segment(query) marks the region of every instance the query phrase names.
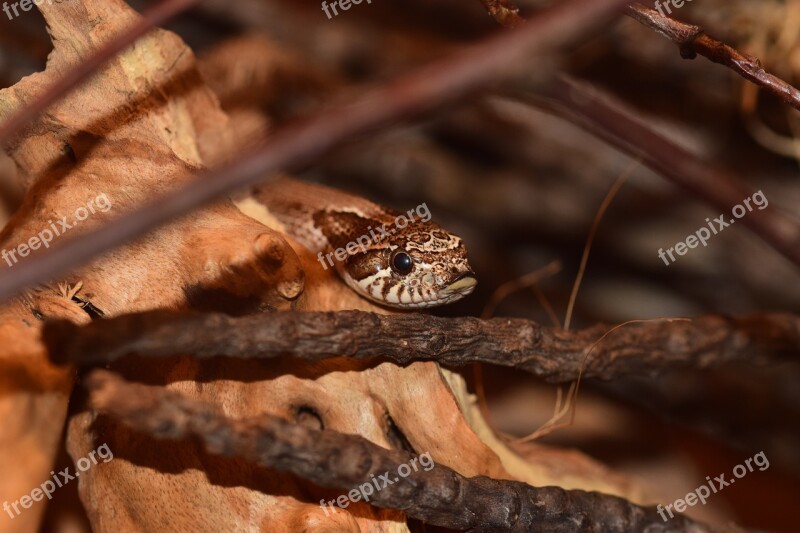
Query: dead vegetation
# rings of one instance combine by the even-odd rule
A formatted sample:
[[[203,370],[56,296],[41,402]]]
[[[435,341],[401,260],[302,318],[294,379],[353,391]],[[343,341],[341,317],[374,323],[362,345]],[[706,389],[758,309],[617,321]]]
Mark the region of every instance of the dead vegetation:
[[[800,463],[798,375],[800,233],[797,142],[799,2],[694,2],[672,13],[684,26],[642,6],[607,0],[364,3],[328,21],[315,2],[168,0],[139,14],[120,0],[48,2],[0,26],[0,139],[11,162],[0,161],[0,248],[11,251],[104,192],[114,208],[93,213],[45,248],[0,267],[0,411],[0,500],[16,502],[50,476],[107,443],[115,456],[16,516],[0,515],[0,531],[77,530],[110,531],[416,531],[731,530],[736,527],[792,531]],[[288,171],[400,207],[427,201],[437,221],[464,237],[480,281],[478,293],[430,316],[388,312],[361,299],[274,225],[261,205],[245,200],[248,186]],[[771,464],[671,521],[663,521],[657,510],[761,451]],[[770,203],[668,266],[657,255],[760,189]],[[333,515],[318,505],[425,452],[437,464]],[[590,229],[596,233],[577,299],[569,298]],[[623,173],[627,178],[615,197],[605,195]],[[604,197],[609,203],[601,221],[593,220]],[[564,266],[531,276],[556,259]]]

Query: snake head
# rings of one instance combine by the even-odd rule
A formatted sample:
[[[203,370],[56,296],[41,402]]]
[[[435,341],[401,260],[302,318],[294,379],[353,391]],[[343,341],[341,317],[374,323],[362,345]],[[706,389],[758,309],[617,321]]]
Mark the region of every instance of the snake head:
[[[468,262],[466,249],[461,238],[428,221],[409,219],[413,212],[405,214],[387,210],[385,217],[367,216],[361,213],[325,210],[314,215],[315,224],[325,236],[332,251],[328,254],[345,282],[360,295],[381,305],[403,309],[425,308],[442,305],[459,300],[473,291],[478,281]]]

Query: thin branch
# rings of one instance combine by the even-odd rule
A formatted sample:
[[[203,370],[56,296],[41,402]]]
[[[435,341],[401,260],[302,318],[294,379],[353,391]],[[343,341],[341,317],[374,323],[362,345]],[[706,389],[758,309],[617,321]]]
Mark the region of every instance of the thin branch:
[[[637,2],[626,7],[626,13],[644,25],[662,34],[679,46],[682,58],[693,59],[699,54],[716,63],[726,66],[744,78],[752,82],[796,109],[800,110],[800,91],[780,78],[765,71],[756,57],[744,54],[730,46],[707,35],[701,27],[681,22],[663,15]]]
[[[701,27],[676,20],[638,3],[625,7],[625,14],[663,35],[679,46],[682,58],[694,59],[698,54],[730,69],[796,109],[800,110],[800,90],[778,77],[764,70],[758,58],[741,52],[730,46],[707,35]],[[516,26],[525,22],[519,15],[519,10],[506,0],[481,0],[487,11],[503,26]]]
[[[510,28],[516,27],[526,22],[519,14],[519,8],[513,4],[512,0],[480,0],[489,14],[500,24],[505,27]]]
[[[633,3],[625,7],[626,14],[646,26],[665,36],[678,45],[682,58],[693,59],[699,54],[718,64],[728,67],[739,75],[755,84],[794,108],[800,110],[800,90],[778,77],[765,71],[758,58],[745,54],[726,44],[707,35],[701,26],[684,23],[666,16],[639,3]],[[508,0],[480,0],[487,10],[501,25],[509,27],[518,26],[526,21],[518,15],[518,9]]]
[[[546,91],[542,97],[528,93],[514,94],[526,102],[547,109],[589,131],[633,157],[641,158],[642,162],[654,171],[690,192],[707,203],[718,208],[726,215],[725,220],[730,220],[731,209],[753,194],[752,189],[733,173],[706,162],[655,131],[626,106],[587,84],[562,76],[557,79]],[[754,211],[741,218],[741,222],[796,265],[800,267],[800,223],[773,204],[767,209]]]
[[[91,393],[91,404],[98,411],[111,415],[130,427],[158,438],[176,440],[197,437],[209,453],[243,458],[264,467],[290,472],[320,486],[338,488],[346,494],[360,486],[379,484],[381,490],[370,491],[370,504],[380,507],[403,510],[408,517],[446,528],[475,531],[563,532],[580,530],[605,531],[709,531],[708,527],[678,515],[666,525],[654,507],[646,508],[635,505],[621,498],[598,493],[549,487],[536,488],[518,481],[496,480],[484,476],[467,478],[444,465],[428,463],[414,471],[408,466],[416,456],[404,451],[384,449],[359,436],[342,434],[332,430],[318,430],[291,423],[268,414],[254,419],[234,420],[224,417],[214,405],[190,399],[178,393],[160,388],[128,383],[111,372],[97,370],[85,382]],[[402,479],[396,475],[405,464],[410,474]],[[380,476],[388,474],[390,483]]]
[[[630,155],[641,158],[651,169],[688,190],[706,202],[728,212],[743,200],[752,195],[743,182],[734,175],[708,164],[657,133],[618,103],[612,104],[588,86],[564,77],[552,85],[549,95],[560,103],[555,109],[558,114],[593,132]],[[800,91],[781,79],[765,71],[757,58],[745,54],[705,34],[703,28],[674,20],[635,2],[624,9],[627,15],[666,36],[679,45],[683,58],[695,58],[697,53],[729,68],[800,111]],[[768,212],[752,213],[743,219],[743,223],[796,265],[800,267],[800,226],[796,220],[773,208]]]
[[[119,53],[150,31],[196,4],[200,0],[164,0],[156,6],[142,13],[141,18],[128,30],[114,39],[91,56],[77,65],[64,76],[51,86],[39,97],[21,109],[0,125],[0,146],[16,134],[28,123],[54,103],[62,98]]]
[[[64,320],[45,324],[43,338],[55,362],[85,364],[107,363],[129,354],[157,358],[189,353],[198,358],[221,356],[264,359],[288,355],[310,361],[342,356],[358,358],[386,357],[402,364],[417,360],[433,360],[456,367],[479,362],[522,369],[553,382],[567,382],[576,378],[587,351],[611,328],[603,323],[580,331],[568,332],[523,319],[496,318],[487,320],[468,317],[448,318],[416,314],[383,315],[359,311],[323,312],[285,312],[235,317],[219,314],[202,314],[155,311],[102,320],[80,327]],[[796,357],[800,351],[800,317],[787,314],[767,314],[738,318],[711,316],[673,322],[651,321],[628,325],[610,334],[594,348],[586,364],[583,376],[604,379],[625,375],[656,375],[675,368],[704,368],[739,361],[754,363],[778,357]]]
[[[277,131],[254,150],[233,159],[232,163],[216,171],[205,173],[183,187],[166,195],[136,212],[124,215],[100,228],[69,240],[65,239],[46,253],[28,259],[24,267],[15,269],[2,264],[0,277],[0,302],[29,286],[49,280],[124,242],[131,240],[177,217],[225,195],[263,181],[278,172],[296,170],[346,142],[422,113],[439,110],[443,105],[483,89],[488,89],[507,78],[521,75],[519,65],[526,64],[532,54],[567,44],[591,28],[601,25],[614,10],[623,6],[627,0],[568,0],[557,4],[529,21],[524,26],[463,49],[446,59],[424,67],[397,81],[369,92],[351,105],[324,111],[309,119],[291,124]]]

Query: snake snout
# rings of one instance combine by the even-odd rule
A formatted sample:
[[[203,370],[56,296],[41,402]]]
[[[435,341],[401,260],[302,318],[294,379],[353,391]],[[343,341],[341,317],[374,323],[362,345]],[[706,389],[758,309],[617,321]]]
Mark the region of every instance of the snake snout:
[[[477,278],[474,272],[470,271],[466,271],[456,276],[450,284],[446,288],[446,292],[455,292],[463,294],[469,294],[477,284]]]

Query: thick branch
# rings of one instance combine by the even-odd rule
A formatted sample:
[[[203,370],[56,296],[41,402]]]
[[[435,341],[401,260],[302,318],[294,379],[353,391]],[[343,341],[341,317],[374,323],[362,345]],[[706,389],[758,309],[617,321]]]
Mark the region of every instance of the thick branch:
[[[657,10],[650,9],[638,3],[627,6],[626,13],[644,25],[656,30],[679,46],[682,58],[693,59],[698,54],[707,58],[713,62],[726,66],[741,76],[757,85],[800,111],[800,91],[780,78],[765,71],[757,58],[742,53],[728,45],[705,34],[701,27],[684,23],[660,14]]]
[[[272,358],[286,355],[311,360],[342,356],[359,358],[386,357],[403,364],[415,360],[434,360],[444,364],[459,366],[478,362],[520,368],[553,382],[565,382],[576,378],[587,351],[611,328],[603,324],[572,332],[545,327],[524,319],[441,318],[418,314],[383,315],[359,311],[325,312],[286,312],[236,317],[218,314],[194,314],[157,311],[102,320],[80,327],[66,321],[47,323],[43,336],[53,358],[62,363],[106,363],[129,354],[155,358],[188,353],[201,358],[224,356],[243,358]],[[800,318],[793,315],[772,314],[735,319],[712,315],[687,321],[634,323],[617,329],[596,346],[587,361],[584,376],[605,379],[628,374],[655,374],[671,369],[686,367],[704,368],[736,361],[756,362],[761,357],[796,356],[800,349]]]
[[[404,478],[398,478],[399,466],[411,464],[415,456],[405,451],[387,450],[358,436],[294,425],[271,415],[239,421],[226,418],[211,404],[196,401],[165,389],[127,383],[115,375],[105,371],[94,371],[87,381],[93,407],[118,419],[135,429],[162,439],[198,438],[210,453],[240,457],[265,467],[290,472],[322,486],[341,489],[344,493],[376,479],[383,490],[373,491],[370,503],[379,507],[403,510],[408,516],[430,524],[460,530],[480,531],[563,532],[580,530],[615,531],[709,531],[706,527],[679,515],[666,524],[654,508],[639,507],[623,499],[598,493],[549,487],[536,488],[521,482],[496,480],[485,477],[465,478],[446,466],[428,463]],[[387,473],[392,483],[384,486],[380,476]]]

